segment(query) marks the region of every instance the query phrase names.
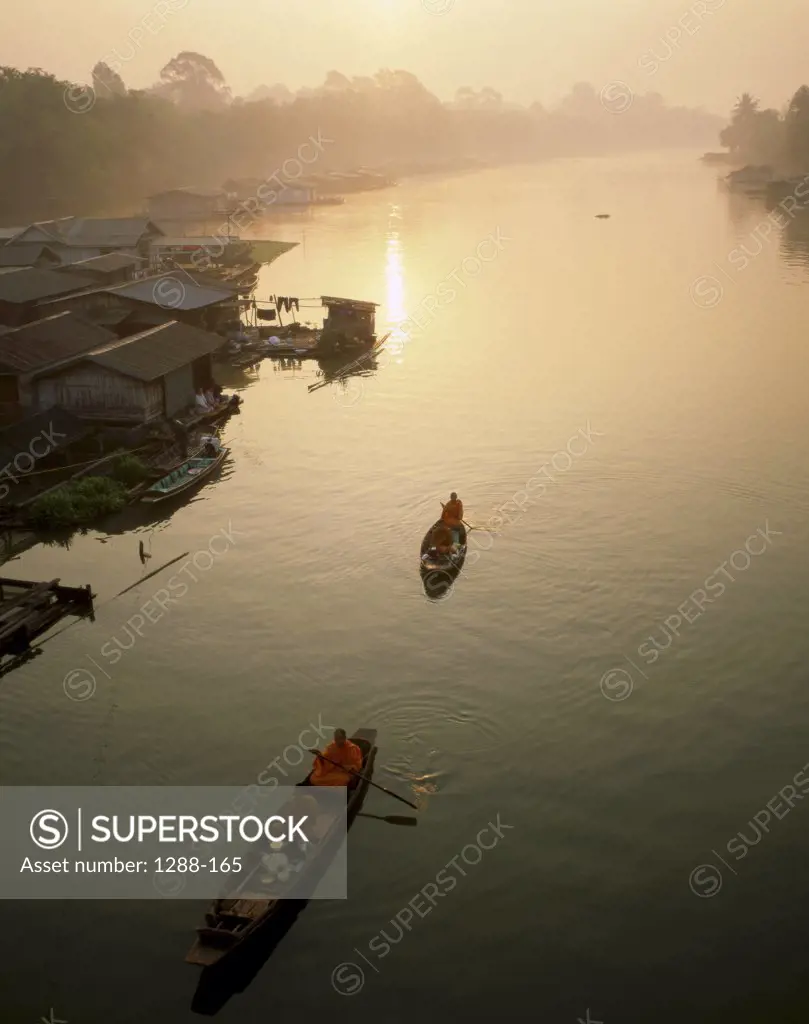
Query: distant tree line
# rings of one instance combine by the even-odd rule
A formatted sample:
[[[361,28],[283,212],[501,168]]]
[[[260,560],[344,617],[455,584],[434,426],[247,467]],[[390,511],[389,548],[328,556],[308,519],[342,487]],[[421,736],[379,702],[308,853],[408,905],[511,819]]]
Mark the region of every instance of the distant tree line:
[[[246,98],[234,97],[217,65],[209,57],[188,51],[178,54],[162,69],[159,82],[147,90],[128,90],[119,73],[100,61],[92,70],[92,87],[61,81],[40,69],[0,68],[0,224],[66,215],[123,214],[141,209],[146,195],[177,186],[217,187],[228,178],[268,176],[276,172],[307,138],[321,134],[332,141],[313,171],[388,166],[394,175],[419,164],[444,164],[465,160],[501,163],[663,146],[702,145],[717,134],[722,122],[703,111],[667,106],[657,93],[631,97],[620,114],[610,111],[594,87],[580,82],[554,110],[508,103],[495,89],[460,88],[452,102],[441,102],[410,72],[382,70],[372,77],[350,77],[332,70],[321,86],[292,92],[283,85],[261,86]]]
[[[761,109],[759,101],[749,93],[744,93],[734,106],[729,124],[720,133],[720,141],[739,162],[772,166],[788,174],[804,174],[809,172],[809,87],[804,85],[798,89],[785,109],[781,111],[772,108]]]

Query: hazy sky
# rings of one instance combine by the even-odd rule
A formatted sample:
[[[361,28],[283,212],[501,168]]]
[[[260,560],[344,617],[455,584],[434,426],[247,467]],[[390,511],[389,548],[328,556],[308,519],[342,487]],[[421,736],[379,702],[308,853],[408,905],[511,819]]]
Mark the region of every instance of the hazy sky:
[[[131,88],[154,83],[162,66],[181,49],[197,50],[215,59],[237,96],[263,83],[283,82],[292,88],[320,83],[330,68],[352,74],[369,74],[382,67],[408,69],[442,98],[449,98],[459,85],[494,86],[510,99],[551,103],[577,81],[588,80],[598,88],[618,80],[637,92],[660,91],[672,102],[703,106],[724,114],[737,94],[748,88],[766,104],[780,107],[808,77],[804,31],[808,0],[779,0],[774,7],[757,0],[293,0],[69,0],[26,0],[19,4],[1,0],[0,63],[21,67],[38,66],[70,80],[89,81],[89,70],[98,59],[120,59],[122,77]]]

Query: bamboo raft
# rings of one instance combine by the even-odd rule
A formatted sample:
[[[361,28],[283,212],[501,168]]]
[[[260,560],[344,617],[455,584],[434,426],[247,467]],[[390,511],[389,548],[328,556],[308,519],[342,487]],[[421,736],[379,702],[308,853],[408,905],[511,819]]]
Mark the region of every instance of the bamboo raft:
[[[67,615],[84,615],[92,612],[94,596],[90,586],[78,587],[61,586],[58,578],[48,582],[29,581],[0,577],[0,659],[6,656],[19,656],[27,651],[33,641],[63,617]]]

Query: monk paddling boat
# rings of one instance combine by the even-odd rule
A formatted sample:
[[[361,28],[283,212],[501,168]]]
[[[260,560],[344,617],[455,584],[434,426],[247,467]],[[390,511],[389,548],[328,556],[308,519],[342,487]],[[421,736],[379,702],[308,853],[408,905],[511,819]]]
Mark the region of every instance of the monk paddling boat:
[[[145,502],[153,503],[166,500],[191,489],[195,488],[219,466],[220,466],[229,453],[228,447],[223,449],[214,457],[198,456],[192,457],[186,460],[170,473],[163,477],[154,484],[142,495],[141,500]]]
[[[422,541],[421,550],[420,570],[425,591],[429,597],[440,597],[445,595],[462,569],[467,551],[467,531],[463,523],[453,531],[456,539],[446,553],[439,553],[436,548],[434,539],[438,531],[446,526],[440,519],[429,530]]]
[[[293,897],[284,899],[227,899],[214,901],[205,917],[205,925],[197,929],[197,939],[186,957],[186,962],[208,968],[220,964],[247,946],[251,939],[261,936],[263,941],[269,941],[275,932],[280,940],[307,901]],[[376,729],[361,729],[350,739],[361,748],[363,757],[361,773],[366,779],[357,779],[347,788],[347,825],[349,829],[361,808],[372,776],[376,752]],[[305,863],[300,873],[288,882],[279,883],[287,892],[304,891],[303,887],[324,873],[335,853],[335,842],[339,839],[340,824],[339,820]],[[269,851],[257,849],[247,861],[239,887],[244,890],[253,874],[263,871],[263,856]],[[298,787],[311,786],[311,771]]]

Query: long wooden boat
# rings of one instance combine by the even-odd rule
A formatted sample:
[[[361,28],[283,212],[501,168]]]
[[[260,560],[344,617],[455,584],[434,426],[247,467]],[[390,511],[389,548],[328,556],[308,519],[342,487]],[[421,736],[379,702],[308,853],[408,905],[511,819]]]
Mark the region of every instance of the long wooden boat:
[[[197,938],[186,957],[186,962],[206,968],[221,965],[240,951],[245,951],[252,939],[269,940],[274,932],[281,938],[309,900],[293,898],[283,899],[230,899],[214,901],[205,916],[205,924],[197,930]],[[333,837],[326,835],[296,881],[289,883],[289,892],[302,891],[302,878],[307,883],[317,879],[324,873],[335,852],[335,842],[339,840],[339,822]],[[350,739],[361,748],[363,755],[362,773],[368,778],[372,777],[376,753],[376,729],[360,729]],[[368,781],[356,779],[348,789],[347,806],[347,826],[349,830],[360,810],[368,788]],[[269,850],[258,848],[255,852],[255,864],[248,863],[245,868],[246,876],[261,868],[261,856]],[[297,785],[302,787],[311,785],[311,772]]]
[[[458,529],[460,536],[459,543],[454,545],[449,554],[441,555],[436,552],[432,542],[434,531],[443,524],[439,519],[427,532],[421,544],[420,556],[420,571],[425,592],[429,598],[439,598],[445,596],[462,569],[467,551],[467,532],[463,523]]]
[[[220,403],[216,408],[206,411],[193,410],[186,419],[176,418],[187,430],[199,426],[209,426],[239,411],[243,400],[237,395],[231,395],[230,398]]]
[[[196,487],[218,467],[222,464],[229,453],[229,448],[223,448],[215,457],[194,456],[185,460],[182,464],[148,488],[141,497],[141,501],[152,503],[167,500]]]

